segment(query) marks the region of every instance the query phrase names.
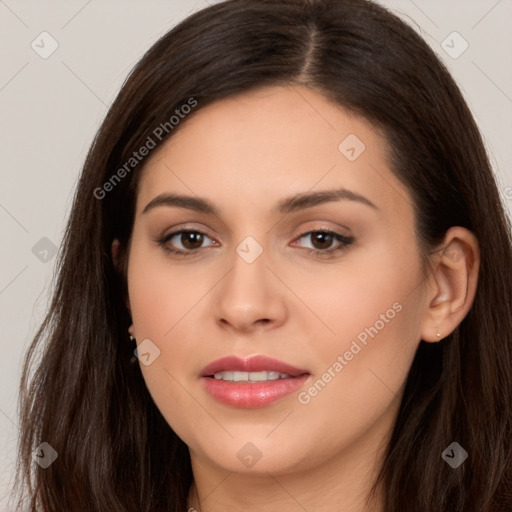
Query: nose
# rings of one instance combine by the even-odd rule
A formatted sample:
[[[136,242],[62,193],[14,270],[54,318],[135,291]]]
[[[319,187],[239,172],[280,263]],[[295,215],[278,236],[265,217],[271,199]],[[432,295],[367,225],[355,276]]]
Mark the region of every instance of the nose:
[[[252,263],[247,262],[235,252],[232,268],[222,281],[217,289],[217,299],[216,310],[217,322],[225,329],[247,332],[254,330],[269,329],[279,326],[286,320],[287,311],[284,294],[285,290],[282,283],[274,276],[275,270],[271,272],[267,266],[267,259],[264,252]]]

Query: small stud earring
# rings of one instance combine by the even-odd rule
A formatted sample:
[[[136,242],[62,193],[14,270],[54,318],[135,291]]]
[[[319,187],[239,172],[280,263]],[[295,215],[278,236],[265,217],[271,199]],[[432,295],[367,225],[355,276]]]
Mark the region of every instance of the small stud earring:
[[[439,339],[441,339],[441,335],[438,331],[437,334],[436,334]],[[436,330],[437,332],[437,327]]]
[[[133,335],[133,324],[129,326],[128,332],[129,330],[129,339],[131,343],[135,342],[136,345],[136,340]],[[129,362],[133,364],[137,361],[137,358],[134,353],[131,358]]]

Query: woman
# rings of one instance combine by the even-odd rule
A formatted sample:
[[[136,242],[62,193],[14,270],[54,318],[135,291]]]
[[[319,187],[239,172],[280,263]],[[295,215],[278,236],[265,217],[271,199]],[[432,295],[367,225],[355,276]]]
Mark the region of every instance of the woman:
[[[29,484],[24,511],[161,511],[278,510],[351,511],[512,511],[511,471],[512,397],[512,253],[509,227],[479,132],[455,82],[423,40],[410,28],[379,5],[363,0],[228,0],[191,15],[156,43],[136,66],[113,104],[91,148],[83,170],[63,244],[58,281],[51,309],[27,356],[21,391],[22,418],[20,482]],[[35,362],[36,348],[47,339],[41,361]]]

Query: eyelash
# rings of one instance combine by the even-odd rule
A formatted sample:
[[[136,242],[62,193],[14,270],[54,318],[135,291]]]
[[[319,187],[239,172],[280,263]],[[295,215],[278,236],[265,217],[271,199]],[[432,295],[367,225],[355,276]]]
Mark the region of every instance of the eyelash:
[[[308,252],[318,258],[326,258],[333,257],[334,253],[343,251],[354,242],[353,238],[342,235],[334,231],[325,229],[319,229],[317,230],[312,230],[304,233],[296,239],[300,239],[306,236],[320,233],[330,235],[334,237],[334,239],[341,243],[341,246],[325,250],[305,248]],[[199,251],[205,248],[184,251],[179,249],[175,249],[168,246],[167,242],[176,236],[185,233],[193,233],[203,235],[209,238],[207,234],[199,230],[184,229],[170,233],[156,241],[168,253],[181,257],[190,257],[195,255]]]

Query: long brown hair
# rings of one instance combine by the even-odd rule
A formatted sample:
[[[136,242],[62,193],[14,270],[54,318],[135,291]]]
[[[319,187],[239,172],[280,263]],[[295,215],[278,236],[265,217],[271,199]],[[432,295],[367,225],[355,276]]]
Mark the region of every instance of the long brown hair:
[[[480,242],[481,262],[478,289],[472,308],[456,330],[439,344],[421,342],[411,368],[391,441],[386,451],[378,483],[384,487],[384,512],[488,512],[512,510],[511,468],[512,410],[512,247],[510,229],[478,128],[456,84],[433,52],[414,30],[381,6],[366,0],[227,0],[192,14],[160,39],[135,66],[110,109],[93,142],[84,165],[58,260],[59,272],[50,309],[27,354],[21,383],[20,404],[21,435],[17,486],[21,511],[184,511],[192,476],[188,448],[163,419],[147,390],[139,366],[129,363],[134,348],[126,338],[130,317],[125,304],[126,278],[114,265],[110,247],[115,237],[126,250],[133,224],[137,179],[144,162],[125,173],[117,172],[152,135],[157,146],[168,140],[189,118],[210,102],[257,87],[305,82],[336,103],[365,118],[382,130],[392,149],[393,170],[408,189],[414,202],[418,237],[425,258],[452,225],[469,228]],[[192,99],[198,103],[179,125],[156,138],[153,131]],[[469,452],[469,458],[455,470],[443,461],[440,455],[454,440]],[[45,470],[32,461],[32,451],[45,441],[58,453],[58,459]]]

